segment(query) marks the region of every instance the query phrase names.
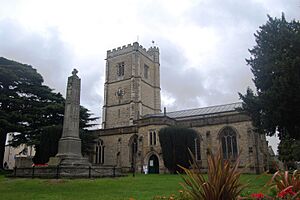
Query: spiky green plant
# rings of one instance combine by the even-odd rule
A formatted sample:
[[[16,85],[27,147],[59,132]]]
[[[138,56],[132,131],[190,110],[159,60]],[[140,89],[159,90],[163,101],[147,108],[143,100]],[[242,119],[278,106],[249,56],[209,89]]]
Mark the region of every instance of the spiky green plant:
[[[242,184],[239,180],[241,173],[238,168],[240,161],[239,156],[234,162],[223,160],[220,149],[216,155],[211,152],[208,156],[208,176],[207,180],[201,173],[201,169],[191,152],[192,162],[192,167],[193,168],[189,169],[182,167],[187,176],[182,176],[184,182],[182,185],[185,191],[195,200],[203,200],[201,199],[210,200],[230,200],[237,199],[241,192],[246,186]]]
[[[286,190],[287,188],[291,188],[293,192],[297,193],[297,195],[295,196],[299,197],[300,195],[300,171],[296,170],[291,174],[289,174],[289,171],[282,171],[278,170],[273,176],[269,183],[272,186],[276,188],[277,192],[280,192]]]

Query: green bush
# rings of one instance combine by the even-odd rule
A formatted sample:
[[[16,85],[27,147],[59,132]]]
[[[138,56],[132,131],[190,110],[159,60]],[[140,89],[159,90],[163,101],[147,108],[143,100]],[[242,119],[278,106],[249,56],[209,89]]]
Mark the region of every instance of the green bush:
[[[195,142],[195,138],[199,137],[198,136],[196,131],[192,129],[177,127],[168,127],[161,129],[159,132],[159,140],[161,145],[164,163],[164,164],[168,169],[171,173],[175,174],[178,171],[182,172],[182,169],[177,166],[180,165],[187,168],[191,166],[189,162],[190,158],[189,154],[188,149],[194,149]]]

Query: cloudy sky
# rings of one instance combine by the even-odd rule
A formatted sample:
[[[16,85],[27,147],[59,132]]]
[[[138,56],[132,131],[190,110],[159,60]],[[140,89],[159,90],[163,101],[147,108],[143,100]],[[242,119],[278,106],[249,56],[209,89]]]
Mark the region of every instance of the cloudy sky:
[[[247,50],[255,45],[254,34],[258,27],[267,21],[267,14],[279,18],[283,11],[287,19],[300,19],[300,0],[118,0],[4,0],[0,0],[0,56],[31,65],[44,77],[45,83],[56,91],[65,94],[66,81],[73,68],[77,68],[82,81],[82,90],[81,103],[97,116],[101,116],[103,101],[104,72],[106,51],[130,43],[137,41],[146,48],[150,48],[152,39],[160,49],[161,57],[161,81],[162,107],[166,106],[169,111],[235,102],[239,100],[237,92],[244,92],[248,86],[253,88],[251,72],[244,59],[250,56]]]

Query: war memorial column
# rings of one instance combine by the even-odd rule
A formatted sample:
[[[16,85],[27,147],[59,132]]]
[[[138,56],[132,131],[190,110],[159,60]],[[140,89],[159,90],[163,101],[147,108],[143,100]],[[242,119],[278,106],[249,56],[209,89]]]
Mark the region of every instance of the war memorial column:
[[[78,72],[75,68],[72,73],[72,76],[68,77],[67,89],[65,107],[64,120],[63,127],[63,131],[61,139],[59,141],[58,150],[58,154],[55,156],[61,159],[60,165],[85,165],[89,164],[87,160],[82,157],[81,148],[81,140],[79,137],[79,124],[80,102],[80,87],[81,81],[77,74]]]

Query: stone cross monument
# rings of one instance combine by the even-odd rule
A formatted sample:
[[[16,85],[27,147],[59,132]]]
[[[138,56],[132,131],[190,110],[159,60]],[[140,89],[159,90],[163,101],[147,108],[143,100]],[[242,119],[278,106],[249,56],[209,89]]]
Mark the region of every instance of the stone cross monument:
[[[79,124],[80,102],[80,87],[81,81],[77,74],[78,72],[75,68],[72,72],[72,76],[68,77],[67,89],[65,107],[64,117],[63,130],[62,136],[59,141],[58,150],[56,157],[60,158],[60,165],[74,166],[81,165],[89,165],[87,159],[83,158],[81,152],[81,140],[79,137]]]

